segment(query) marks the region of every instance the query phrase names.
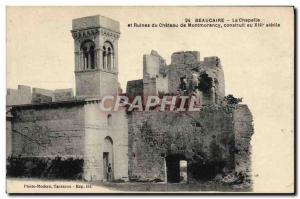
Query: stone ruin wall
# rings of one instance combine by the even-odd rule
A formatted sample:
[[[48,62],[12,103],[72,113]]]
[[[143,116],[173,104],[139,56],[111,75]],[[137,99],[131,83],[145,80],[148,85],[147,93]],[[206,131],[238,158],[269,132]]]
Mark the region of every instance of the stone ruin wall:
[[[129,175],[133,178],[137,178],[143,180],[147,179],[152,180],[156,178],[164,181],[165,177],[165,170],[164,165],[165,157],[172,154],[179,154],[185,157],[188,161],[188,165],[192,168],[194,163],[200,162],[203,163],[213,163],[222,162],[228,170],[234,168],[234,157],[232,152],[234,149],[234,133],[231,114],[227,113],[225,109],[212,109],[208,108],[199,112],[188,112],[184,113],[168,112],[134,112],[129,115],[129,166],[130,164]],[[187,175],[190,177],[189,181],[197,180],[191,175]]]
[[[23,105],[15,106],[10,108],[10,118],[9,125],[7,141],[7,149],[11,150],[7,154],[7,176],[12,177],[16,177],[66,179],[82,179],[83,172],[84,154],[84,117],[83,104],[76,102],[70,102],[68,103],[54,103]]]
[[[13,89],[9,88],[7,90],[6,101],[6,105],[8,106],[24,104],[32,104],[47,103],[51,102],[68,101],[74,99],[74,95],[73,90],[72,88],[64,89],[59,89],[51,90],[39,88],[32,88],[32,90],[30,86],[21,85],[20,86],[19,84],[17,89]]]
[[[235,148],[235,171],[244,173],[245,177],[246,183],[250,184],[252,183],[251,168],[251,153],[252,149],[251,144],[251,136],[252,136],[254,132],[253,121],[253,117],[247,105],[239,105],[235,110],[233,115],[234,123]]]
[[[249,174],[250,166],[250,153],[251,155],[250,141],[252,133],[252,125],[251,114],[245,105],[239,105],[235,108],[225,107],[208,107],[204,108],[199,112],[178,113],[174,112],[133,112],[128,116],[129,120],[129,175],[131,180],[153,180],[158,179],[162,181],[166,181],[166,167],[165,158],[173,154],[179,155],[188,161],[188,182],[195,182],[211,180],[219,173],[228,174],[237,171]],[[204,172],[211,172],[213,176],[207,176]],[[249,183],[252,177],[249,176]]]
[[[56,107],[52,105],[50,108],[42,105],[38,105],[27,108],[22,108],[14,107],[12,110],[12,122],[11,126],[12,130],[11,140],[12,146],[12,156],[39,157],[53,157],[57,156],[66,157],[81,157],[84,153],[83,149],[84,131],[84,112],[82,106],[84,105],[67,105]]]
[[[203,74],[204,73],[208,75],[208,77],[212,79],[212,89],[207,94],[201,91],[200,90],[201,96],[201,104],[203,105],[220,104],[222,100],[225,95],[225,90],[224,75],[220,60],[218,57],[204,57],[204,61],[200,61],[200,57],[199,52],[195,51],[189,51],[185,52],[177,52],[172,54],[171,59],[171,64],[166,67],[167,74],[168,78],[168,87],[169,93],[176,93],[177,89],[180,84],[180,77],[186,77],[187,79],[189,90],[191,90],[191,86],[192,76],[193,73]]]
[[[13,89],[9,88],[7,90],[6,101],[6,105],[10,105],[25,104],[30,104],[32,100],[31,88],[28,86],[20,85],[19,84],[17,89]]]
[[[143,58],[143,95],[146,96],[150,96],[157,95],[160,93],[168,93],[168,78],[164,72],[165,71],[162,71],[166,65],[166,64],[165,60],[155,51],[153,49],[149,55],[144,55]]]
[[[135,80],[129,81],[127,82],[126,91],[126,96],[128,96],[131,100],[136,96],[143,96],[144,87],[143,83],[143,79],[138,79],[140,80]]]
[[[187,80],[188,93],[191,94],[193,73],[200,75],[203,74],[207,74],[213,84],[209,91],[203,91],[199,90],[198,94],[200,98],[200,104],[204,105],[221,104],[224,96],[225,96],[225,88],[224,75],[220,59],[217,57],[204,57],[204,61],[200,61],[200,53],[197,51],[176,52],[171,55],[171,64],[167,65],[165,60],[155,51],[152,50],[150,54],[143,56],[143,85],[134,85],[132,81],[128,82],[127,87],[127,93],[129,96],[140,95],[136,87],[142,87],[143,92],[143,96],[147,97],[148,96],[168,94],[171,95],[177,95],[180,83],[181,83],[181,78],[185,77]]]

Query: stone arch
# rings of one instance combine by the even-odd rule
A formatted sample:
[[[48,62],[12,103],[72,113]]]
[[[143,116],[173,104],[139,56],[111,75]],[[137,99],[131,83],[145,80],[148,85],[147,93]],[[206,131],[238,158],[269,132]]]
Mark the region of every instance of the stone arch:
[[[113,44],[109,41],[105,41],[103,45],[103,68],[104,68],[109,71],[113,71],[114,69],[114,49]]]
[[[106,61],[106,57],[107,53],[106,48],[104,45],[103,47],[102,51],[103,49],[102,56],[102,68],[105,69],[106,69],[106,64],[107,66]]]
[[[112,181],[114,178],[114,162],[113,141],[111,137],[110,136],[106,136],[104,139],[103,152],[103,181]],[[108,170],[109,172],[109,165],[111,169],[109,174]]]
[[[82,42],[80,48],[81,51],[83,56],[83,68],[86,69],[94,69],[95,67],[95,58],[96,60],[95,51],[95,43],[91,40],[86,40]]]

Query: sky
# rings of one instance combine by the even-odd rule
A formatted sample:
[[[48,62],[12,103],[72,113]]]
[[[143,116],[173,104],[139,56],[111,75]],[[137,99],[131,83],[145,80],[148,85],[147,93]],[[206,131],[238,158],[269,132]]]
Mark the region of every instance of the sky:
[[[49,89],[75,88],[74,65],[74,52],[73,39],[70,32],[72,19],[98,14],[120,21],[119,58],[119,80],[124,91],[128,80],[138,79],[142,78],[143,60],[143,55],[155,50],[169,63],[172,52],[192,50],[200,51],[200,59],[210,56],[218,56],[221,60],[224,72],[226,93],[243,98],[243,103],[248,105],[253,115],[255,133],[252,138],[253,152],[253,166],[254,174],[258,176],[256,180],[256,190],[285,190],[291,187],[293,172],[293,135],[294,131],[293,122],[293,85],[294,71],[293,10],[289,8],[237,8],[228,8],[216,7],[212,8],[198,7],[92,7],[7,7],[7,78],[6,83],[8,88],[16,88],[18,84]],[[193,18],[224,17],[230,21],[236,18],[260,18],[263,23],[272,22],[280,23],[281,27],[265,28],[159,28],[127,28],[128,23],[182,23],[187,18]],[[280,181],[273,178],[274,172],[276,175]]]

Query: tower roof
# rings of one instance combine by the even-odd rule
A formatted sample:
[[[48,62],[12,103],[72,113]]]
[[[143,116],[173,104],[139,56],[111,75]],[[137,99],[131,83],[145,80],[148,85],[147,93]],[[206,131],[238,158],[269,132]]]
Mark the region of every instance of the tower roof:
[[[118,21],[99,15],[93,15],[95,16],[90,16],[79,18],[73,19],[72,22],[72,30],[77,30],[91,28],[98,27],[103,28],[119,33],[120,31],[120,25]]]

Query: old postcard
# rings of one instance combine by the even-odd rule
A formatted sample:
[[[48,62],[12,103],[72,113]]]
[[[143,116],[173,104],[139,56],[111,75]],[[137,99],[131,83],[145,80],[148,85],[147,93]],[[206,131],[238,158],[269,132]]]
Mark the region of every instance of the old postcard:
[[[295,189],[294,129],[294,8],[290,6],[281,7],[115,7],[7,7],[6,25],[7,37],[7,53],[6,80],[7,84],[6,105],[6,187],[7,193],[162,193],[206,194],[223,193],[278,193],[293,194]]]

